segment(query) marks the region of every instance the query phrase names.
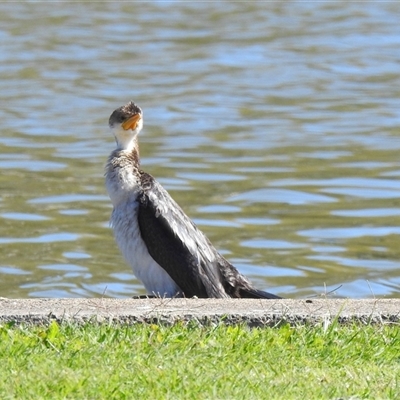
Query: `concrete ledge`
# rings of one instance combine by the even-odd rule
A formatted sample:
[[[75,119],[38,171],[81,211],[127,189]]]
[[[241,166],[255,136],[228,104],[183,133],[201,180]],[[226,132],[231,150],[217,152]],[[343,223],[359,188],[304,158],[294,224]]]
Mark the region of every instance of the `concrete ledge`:
[[[273,326],[283,321],[295,325],[308,323],[313,324],[323,322],[328,323],[336,318],[340,323],[357,322],[364,324],[371,323],[400,323],[400,299],[384,299],[362,300],[337,299],[287,300],[217,299],[107,299],[103,298],[85,299],[12,299],[0,298],[0,324],[10,322],[30,324],[47,324],[54,320],[61,322],[83,323],[90,321],[97,323],[120,323],[124,324],[145,323],[157,323],[172,324],[180,321],[185,322],[193,321],[202,325],[208,325],[222,322],[228,324],[245,323],[251,326]]]

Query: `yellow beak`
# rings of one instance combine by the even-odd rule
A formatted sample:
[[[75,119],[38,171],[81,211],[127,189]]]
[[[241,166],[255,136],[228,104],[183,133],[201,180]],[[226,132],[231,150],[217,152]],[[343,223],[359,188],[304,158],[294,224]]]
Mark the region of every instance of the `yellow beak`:
[[[136,129],[138,122],[141,118],[141,116],[140,114],[136,114],[127,120],[122,123],[122,128],[125,130],[133,129],[132,130]]]

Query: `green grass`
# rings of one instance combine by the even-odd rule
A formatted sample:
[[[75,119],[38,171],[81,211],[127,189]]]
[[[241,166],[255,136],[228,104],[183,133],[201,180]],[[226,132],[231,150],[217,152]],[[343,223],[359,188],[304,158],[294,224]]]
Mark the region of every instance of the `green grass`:
[[[152,325],[118,326],[90,324],[79,326],[53,323],[47,327],[36,327],[4,325],[0,327],[0,399],[59,399],[63,398],[80,399],[240,399],[364,399],[400,399],[400,329],[399,325],[373,326],[352,325],[341,326],[334,322],[330,325],[292,327],[288,325],[272,328],[249,328],[245,326],[227,326],[207,327],[176,325],[171,327]]]

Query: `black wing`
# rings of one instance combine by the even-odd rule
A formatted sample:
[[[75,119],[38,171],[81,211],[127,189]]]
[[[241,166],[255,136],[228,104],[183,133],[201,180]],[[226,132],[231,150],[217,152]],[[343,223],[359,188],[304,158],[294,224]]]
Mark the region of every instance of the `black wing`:
[[[222,298],[226,297],[241,298],[279,299],[280,297],[254,288],[250,282],[231,264],[223,257],[217,251],[206,237],[197,227],[170,196],[166,190],[149,174],[141,172],[141,180],[143,191],[139,198],[139,207],[138,218],[141,235],[152,257],[170,276],[180,288],[186,297],[213,298]]]
[[[170,196],[166,190],[150,175],[142,172],[141,176],[143,192],[139,197],[139,206],[138,219],[141,235],[152,257],[170,276],[180,288],[186,297],[191,297],[195,296],[203,298],[212,297],[216,298],[229,297],[224,290],[221,273],[218,263],[218,253],[205,236],[187,216],[179,206]]]

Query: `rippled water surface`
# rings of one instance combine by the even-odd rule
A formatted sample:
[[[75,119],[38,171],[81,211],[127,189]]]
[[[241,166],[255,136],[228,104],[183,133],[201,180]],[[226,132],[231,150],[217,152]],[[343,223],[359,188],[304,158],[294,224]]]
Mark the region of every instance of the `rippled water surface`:
[[[111,207],[104,186],[103,167],[114,144],[106,123],[113,109],[132,99],[144,109],[145,127],[141,137],[142,168],[157,177],[221,252],[260,287],[286,297],[299,298],[322,294],[341,286],[333,295],[355,297],[400,297],[400,5],[394,2],[342,3],[326,2],[284,2],[280,3],[200,2],[189,3],[145,2],[138,7],[128,3],[0,3],[0,180],[0,297],[88,297],[101,296],[126,297],[145,292],[119,254],[108,224]]]

